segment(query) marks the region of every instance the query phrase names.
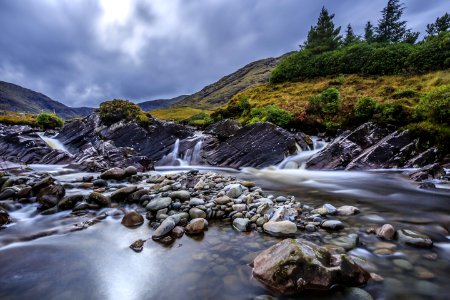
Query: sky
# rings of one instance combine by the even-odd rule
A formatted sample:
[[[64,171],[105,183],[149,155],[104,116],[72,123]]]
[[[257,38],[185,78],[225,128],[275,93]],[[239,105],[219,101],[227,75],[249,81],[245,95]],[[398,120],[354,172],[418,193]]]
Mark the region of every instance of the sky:
[[[386,0],[171,0],[0,0],[0,80],[14,83],[42,93],[69,106],[98,106],[102,101],[118,98],[138,102],[193,93],[255,60],[270,57],[275,57],[294,50],[304,41],[310,26],[314,24],[323,5],[335,15],[334,22],[344,29],[350,22],[357,34],[363,34],[363,27],[368,20],[376,24]],[[405,0],[405,11],[404,18],[411,29],[424,33],[426,25],[450,10],[450,0]]]

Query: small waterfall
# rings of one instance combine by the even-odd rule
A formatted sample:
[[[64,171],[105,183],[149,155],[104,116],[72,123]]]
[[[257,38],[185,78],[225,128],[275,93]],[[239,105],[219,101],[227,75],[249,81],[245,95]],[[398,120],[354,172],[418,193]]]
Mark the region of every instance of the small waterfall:
[[[278,164],[278,169],[304,169],[307,160],[324,148],[327,144],[325,141],[315,136],[312,136],[311,139],[313,143],[312,147],[309,148],[312,150],[305,150],[303,151],[297,147],[297,153],[291,156],[286,157],[282,162]]]
[[[174,144],[174,147],[171,154],[172,159],[175,161],[178,159],[179,149],[180,144],[180,140],[178,138]]]
[[[195,163],[199,163],[201,159],[201,152],[203,141],[204,140],[200,139],[199,140],[195,145],[193,150],[192,155],[189,161],[190,164]]]
[[[66,147],[58,140],[53,137],[49,137],[45,136],[45,133],[41,132],[36,134],[51,148],[53,149],[62,151],[70,154],[70,153]]]

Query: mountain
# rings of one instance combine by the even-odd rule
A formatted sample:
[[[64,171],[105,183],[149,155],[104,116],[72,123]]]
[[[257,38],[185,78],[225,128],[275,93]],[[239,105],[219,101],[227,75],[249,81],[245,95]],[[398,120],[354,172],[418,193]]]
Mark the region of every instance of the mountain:
[[[55,112],[56,114],[65,119],[75,118],[87,115],[92,112],[93,108],[83,107],[75,108],[69,107],[59,102],[52,99],[45,95],[23,87],[8,82],[0,81],[0,110],[31,113],[36,114],[45,111]]]
[[[245,89],[252,86],[268,82],[271,72],[280,60],[291,53],[288,53],[280,57],[274,58],[268,58],[256,61],[246,65],[235,72],[222,78],[213,84],[207,86],[200,91],[189,96],[171,106],[175,108],[187,107],[205,109],[213,109],[227,103],[232,97],[232,96]]]
[[[138,104],[141,108],[142,110],[146,111],[150,111],[158,109],[162,109],[170,106],[183,100],[190,95],[182,95],[177,97],[169,99],[164,99],[152,100],[139,103]]]

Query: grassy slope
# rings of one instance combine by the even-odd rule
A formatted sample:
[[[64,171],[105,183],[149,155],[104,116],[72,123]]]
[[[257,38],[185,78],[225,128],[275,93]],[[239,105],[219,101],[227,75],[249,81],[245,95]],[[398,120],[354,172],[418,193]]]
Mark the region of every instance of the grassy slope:
[[[187,107],[183,107],[181,108],[173,108],[157,110],[150,111],[151,115],[159,119],[166,120],[181,121],[185,120],[198,113],[203,112],[208,114],[212,113],[212,111],[194,108]]]
[[[367,96],[372,97],[378,102],[393,101],[401,101],[402,105],[413,106],[418,103],[419,97],[434,88],[441,85],[450,84],[450,71],[446,70],[419,75],[368,76],[350,75],[342,75],[337,77],[319,78],[299,82],[276,84],[263,84],[249,88],[235,95],[230,102],[236,102],[246,96],[253,107],[259,107],[274,104],[293,113],[297,116],[304,114],[310,96],[317,95],[328,87],[336,87],[340,92],[343,101],[342,104],[343,108],[351,106],[361,97]],[[416,97],[394,100],[396,92],[407,89],[412,89],[418,92]]]

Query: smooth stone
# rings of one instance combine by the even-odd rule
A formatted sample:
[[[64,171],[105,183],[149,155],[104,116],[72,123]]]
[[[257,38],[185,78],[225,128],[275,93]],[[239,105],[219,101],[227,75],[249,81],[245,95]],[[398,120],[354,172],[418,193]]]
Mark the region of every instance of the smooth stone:
[[[326,208],[327,214],[328,214],[332,215],[336,213],[337,209],[333,205],[326,203],[328,204],[324,204],[323,207],[325,210]]]
[[[232,201],[232,199],[227,196],[221,196],[223,197],[219,197],[215,199],[216,204],[220,205],[224,205]]]
[[[179,199],[181,202],[188,201],[191,197],[191,195],[189,191],[183,190],[177,190],[179,191],[175,191],[171,193],[170,193],[169,197],[173,200]]]
[[[391,240],[393,239],[395,234],[395,230],[393,226],[390,224],[385,224],[376,230],[376,236],[387,240]]]
[[[344,299],[347,300],[373,300],[373,298],[369,293],[362,289],[361,288],[351,287],[352,288],[347,288],[343,291]]]
[[[133,211],[126,213],[121,222],[121,224],[127,227],[136,227],[141,225],[144,223],[144,219],[142,215],[138,214],[136,211]]]
[[[7,224],[11,222],[11,220],[7,211],[1,208],[0,209],[0,226],[6,225]]]
[[[261,216],[263,217],[259,217],[256,221],[256,225],[258,226],[262,226],[269,221],[268,217],[266,216]]]
[[[106,180],[112,179],[113,180],[120,180],[126,177],[126,173],[124,169],[115,167],[117,168],[112,168],[104,172],[100,175],[100,178]]]
[[[321,227],[327,229],[336,230],[344,228],[344,224],[340,221],[336,220],[325,220],[321,225]]]
[[[155,212],[159,210],[167,207],[171,204],[172,200],[171,198],[167,197],[163,197],[161,198],[157,198],[152,200],[147,204],[146,209],[151,211],[155,211]]]
[[[231,184],[224,187],[224,190],[227,196],[231,198],[237,198],[243,193],[244,189],[244,187],[240,184]]]
[[[107,207],[111,206],[111,200],[107,197],[100,193],[94,192],[92,192],[88,197],[87,201],[98,205],[101,207]]]
[[[433,243],[431,239],[427,236],[423,234],[410,230],[404,229],[400,229],[402,230],[397,230],[397,238],[399,242],[409,245],[422,248],[427,248],[432,247]]]
[[[248,229],[248,225],[250,220],[246,218],[237,218],[233,220],[233,228],[239,231],[247,231]]]
[[[137,168],[133,166],[130,166],[126,167],[124,171],[125,171],[125,176],[128,177],[132,176],[137,174]]]
[[[354,215],[359,213],[360,212],[359,208],[358,208],[354,206],[349,206],[345,205],[337,208],[336,213],[337,215],[346,216]]]
[[[204,205],[205,203],[206,202],[202,199],[198,198],[191,198],[189,201],[189,205],[191,206]]]
[[[153,240],[157,240],[162,238],[167,235],[170,231],[175,228],[176,224],[176,220],[173,218],[167,217],[157,228],[153,233],[152,238]]]
[[[143,245],[144,247],[145,240],[139,239],[132,243],[129,247],[134,251],[138,253],[142,251],[143,249]]]
[[[192,219],[201,218],[205,219],[206,217],[206,212],[198,208],[194,207],[189,210],[189,214],[191,218]]]
[[[289,200],[285,197],[283,196],[279,196],[275,198],[275,202],[285,202]]]
[[[234,204],[232,207],[233,210],[236,211],[241,212],[246,210],[247,208],[248,207],[244,204]]]
[[[331,243],[338,246],[342,247],[347,251],[357,247],[359,240],[358,234],[353,233],[346,236],[342,236],[338,238],[332,240]]]
[[[107,187],[108,185],[107,181],[102,179],[97,179],[92,182],[94,187]]]
[[[73,209],[78,202],[82,202],[84,199],[84,195],[71,195],[69,196],[65,196],[58,204],[58,208],[62,210],[68,210]]]
[[[273,236],[290,236],[295,234],[297,230],[297,228],[296,224],[290,221],[281,221],[277,222],[269,221],[263,225],[263,228],[265,232]]]
[[[171,235],[173,238],[180,238],[184,235],[185,229],[183,227],[179,226],[175,226],[172,230]]]
[[[46,209],[51,208],[57,205],[61,199],[65,196],[65,190],[63,186],[58,184],[52,184],[41,189],[38,194],[36,198],[36,201],[42,205],[42,208]]]
[[[309,232],[315,232],[316,230],[316,226],[313,224],[308,224],[305,226],[305,230]]]
[[[189,224],[187,225],[185,229],[187,234],[198,234],[203,233],[203,232],[206,228],[207,221],[205,219],[201,218],[197,218],[192,220],[191,220]]]
[[[396,259],[392,260],[393,264],[403,269],[407,270],[411,270],[413,269],[413,265],[408,261],[403,259]]]
[[[110,196],[111,201],[116,202],[124,202],[130,194],[134,193],[138,188],[137,186],[133,185],[125,187],[124,187],[117,190],[113,192]]]
[[[253,300],[278,300],[278,298],[268,295],[261,295],[254,297]]]
[[[256,186],[255,182],[249,181],[243,181],[242,180],[241,185],[248,188],[252,188]]]
[[[280,207],[278,208],[277,208],[270,219],[270,221],[271,221],[275,222],[284,220],[285,216],[287,212],[287,211],[285,207]]]

